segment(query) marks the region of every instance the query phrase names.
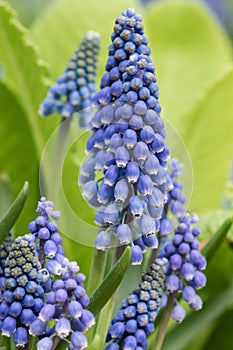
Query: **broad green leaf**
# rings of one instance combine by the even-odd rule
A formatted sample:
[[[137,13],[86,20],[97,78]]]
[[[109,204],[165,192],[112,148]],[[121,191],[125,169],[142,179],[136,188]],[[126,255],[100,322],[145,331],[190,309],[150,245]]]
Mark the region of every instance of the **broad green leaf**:
[[[25,182],[23,187],[14,201],[8,210],[2,218],[0,222],[0,241],[2,241],[9,232],[12,227],[13,227],[19,216],[24,206],[26,200],[28,196],[29,186],[28,182]]]
[[[87,31],[91,30],[99,32],[101,36],[101,45],[99,65],[100,72],[103,73],[104,68],[107,57],[107,47],[110,42],[110,37],[116,18],[120,15],[122,11],[128,7],[135,7],[135,0],[120,0],[112,2],[108,0],[101,0],[101,2],[93,0],[55,0],[34,23],[32,27],[32,31],[33,37],[40,47],[43,58],[49,63],[52,77],[54,79],[62,73],[69,59],[76,48]]]
[[[97,315],[114,293],[119,285],[125,273],[130,262],[130,258],[131,252],[129,247],[127,247],[121,257],[114,266],[104,279],[100,286],[97,288],[91,297],[89,305],[86,307],[91,311],[92,311],[94,315]]]
[[[179,131],[182,125],[181,115],[189,109],[207,86],[224,70],[226,66],[232,59],[232,55],[231,42],[219,24],[215,19],[200,2],[181,0],[156,1],[154,6],[149,6],[144,17],[153,57],[158,76],[161,96],[161,103],[163,110],[163,115],[177,127]]]
[[[19,18],[24,25],[29,25],[33,20],[42,10],[51,0],[29,0],[31,1],[25,0],[19,0],[21,1],[15,0],[8,0],[8,1],[11,5],[17,12],[19,16]]]
[[[202,350],[209,349],[213,350],[217,350],[221,348],[221,350],[228,350],[233,348],[232,326],[233,322],[233,314],[232,309],[229,309],[221,316],[217,323],[214,324],[214,327],[212,327],[212,331],[209,335],[208,338],[203,345]],[[195,348],[193,348],[193,350],[198,350]]]
[[[206,332],[204,331],[223,314],[232,303],[233,299],[233,285],[228,290],[207,301],[204,306],[203,310],[190,314],[179,326],[174,328],[167,336],[164,343],[163,350],[181,350],[194,341],[196,337],[201,336],[202,332]]]
[[[24,210],[25,215],[24,219],[20,217],[16,225],[18,233],[23,234],[27,227],[27,223],[31,221],[35,215],[34,213],[39,196],[38,175],[39,163],[36,156],[36,151],[26,116],[24,111],[18,102],[16,97],[0,82],[0,139],[2,140],[0,150],[0,172],[8,174],[11,183],[13,196],[16,196],[18,190],[26,180],[29,181],[31,188],[29,197]]]
[[[206,258],[208,262],[214,256],[216,252],[219,248],[223,242],[228,232],[232,226],[233,222],[233,218],[231,218],[226,220],[212,237],[205,246],[202,250],[202,253]]]
[[[232,93],[233,89],[233,67],[231,67],[228,72],[224,74],[222,78],[218,80],[208,89],[206,93],[193,110],[183,116],[183,131],[182,133],[190,154],[193,166],[194,176],[194,190],[191,202],[191,206],[200,212],[219,209],[224,191],[225,183],[229,176],[233,149],[232,127],[233,115]]]
[[[37,111],[40,103],[46,92],[45,75],[46,71],[37,54],[36,49],[27,32],[17,19],[14,12],[6,2],[0,0],[0,61],[3,68],[4,76],[4,82],[14,93],[18,98],[18,100],[24,110],[29,123],[30,131],[33,135],[36,148],[36,154],[39,158],[43,149],[44,143],[43,136],[41,132],[42,126],[45,126],[43,119],[38,117]],[[51,131],[51,122],[46,121],[47,136],[50,129]],[[1,118],[8,116],[1,109]],[[17,119],[17,112],[15,117]]]

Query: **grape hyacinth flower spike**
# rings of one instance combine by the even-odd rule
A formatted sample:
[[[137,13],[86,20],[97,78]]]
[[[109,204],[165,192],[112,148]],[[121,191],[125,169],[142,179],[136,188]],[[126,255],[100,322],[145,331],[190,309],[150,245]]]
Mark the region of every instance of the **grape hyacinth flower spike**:
[[[95,322],[93,314],[85,308],[90,303],[83,284],[85,279],[85,275],[79,272],[80,269],[76,262],[70,261],[65,255],[62,245],[62,238],[58,232],[58,227],[56,223],[49,218],[57,220],[60,216],[60,212],[53,210],[53,202],[47,201],[45,197],[42,197],[38,204],[37,212],[42,214],[29,224],[29,229],[35,236],[39,238],[39,256],[42,261],[43,285],[45,292],[45,303],[40,310],[39,314],[34,320],[30,326],[29,333],[33,336],[39,336],[40,340],[37,344],[37,349],[52,349],[62,338],[67,340],[70,349],[76,348],[79,342],[79,349],[87,347],[87,340],[83,332],[87,331]],[[71,334],[71,340],[66,339]],[[53,327],[49,328],[52,320]]]
[[[0,304],[1,334],[8,337],[13,336],[13,340],[17,346],[25,346],[28,342],[28,331],[31,324],[39,313],[39,309],[43,304],[44,290],[41,285],[42,280],[41,265],[38,258],[36,240],[35,236],[31,234],[26,234],[28,235],[18,237],[15,241],[5,263],[4,277],[0,277],[0,285],[2,296],[2,300]]]
[[[128,9],[117,18],[111,38],[112,42],[109,46],[108,52],[109,56],[106,65],[106,72],[101,80],[100,90],[94,97],[94,101],[97,107],[97,111],[90,122],[91,137],[87,141],[86,150],[88,157],[83,164],[80,172],[79,183],[82,187],[82,194],[89,204],[97,209],[95,220],[100,229],[95,242],[97,249],[104,250],[111,245],[111,232],[115,236],[119,245],[125,245],[130,244],[132,251],[132,264],[141,264],[143,257],[142,253],[148,248],[157,248],[158,244],[156,233],[159,229],[160,218],[167,199],[167,193],[172,184],[167,172],[167,161],[170,155],[169,150],[165,143],[166,134],[163,121],[160,116],[161,108],[158,100],[159,94],[153,65],[150,56],[151,50],[148,45],[148,40],[145,35],[141,17],[132,9]]]
[[[198,221],[198,215],[186,212],[185,206],[186,199],[182,192],[183,184],[179,181],[182,171],[182,167],[176,159],[171,159],[170,163],[171,169],[170,175],[173,183],[174,188],[169,192],[167,206],[167,213],[171,213],[176,222],[175,228],[170,236],[165,237],[165,240],[159,256],[167,258],[168,262],[168,269],[166,283],[166,294],[176,300],[177,296],[182,292],[182,298],[192,309],[197,310],[202,309],[202,300],[196,293],[196,291],[204,287],[206,283],[206,277],[202,271],[206,268],[206,260],[199,250],[199,243],[197,239],[201,232],[201,230],[195,225]],[[185,311],[181,305],[178,304],[174,306],[172,313],[172,318],[179,323],[185,318]],[[165,220],[167,215],[165,215],[161,220]],[[161,238],[165,236],[162,234]]]
[[[17,346],[25,347],[29,342],[29,337],[40,337],[36,345],[38,350],[50,350],[55,347],[61,339],[65,339],[69,344],[69,349],[77,348],[78,343],[80,349],[87,347],[87,339],[83,333],[95,323],[93,313],[85,309],[89,302],[83,283],[85,279],[85,275],[79,272],[80,269],[76,262],[71,261],[66,257],[62,244],[62,238],[58,231],[58,224],[53,220],[59,220],[60,212],[54,210],[53,202],[49,201],[43,196],[39,202],[36,210],[40,215],[28,225],[30,233],[16,239],[5,263],[3,275],[0,279],[0,294],[1,298],[0,311],[1,334],[5,336],[13,336],[13,340]],[[67,339],[70,335],[71,339]]]
[[[122,303],[121,307],[116,316],[112,321],[112,324],[109,328],[106,342],[110,342],[105,349],[107,350],[146,349],[147,347],[147,336],[154,331],[154,322],[159,312],[161,299],[164,288],[164,283],[167,263],[167,259],[158,257],[150,267],[149,271],[144,274],[140,283],[128,296]]]
[[[71,117],[76,113],[79,112],[80,120],[80,127],[86,127],[92,112],[92,97],[96,90],[95,82],[96,80],[96,73],[98,56],[100,41],[99,34],[91,31],[84,36],[80,45],[71,58],[64,72],[64,74],[57,79],[57,83],[50,88],[47,96],[41,104],[39,112],[42,116],[48,116],[54,112],[60,114],[64,120]]]

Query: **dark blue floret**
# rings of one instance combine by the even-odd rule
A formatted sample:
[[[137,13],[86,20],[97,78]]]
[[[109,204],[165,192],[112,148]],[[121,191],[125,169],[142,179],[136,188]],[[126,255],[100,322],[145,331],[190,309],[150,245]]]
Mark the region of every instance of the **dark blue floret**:
[[[97,62],[99,47],[99,34],[92,32],[87,32],[77,50],[75,51],[66,68],[63,75],[57,79],[57,83],[50,88],[47,96],[41,104],[39,112],[43,116],[48,116],[54,113],[60,114],[64,119],[72,117],[75,113],[79,112],[80,116],[80,127],[86,127],[90,118],[92,111],[92,99],[96,89],[95,86]],[[112,76],[115,77],[114,73]]]
[[[142,261],[140,253],[132,247],[140,242],[139,249],[143,246],[154,249],[156,245],[156,239],[146,240],[146,246],[142,240],[143,235],[154,235],[158,231],[160,215],[152,214],[148,200],[155,188],[160,191],[162,198],[158,205],[162,209],[167,199],[167,192],[170,188],[171,182],[167,172],[167,160],[170,154],[165,144],[165,138],[166,134],[160,114],[161,109],[158,99],[158,88],[155,75],[155,70],[150,57],[151,50],[148,46],[148,40],[144,33],[141,16],[135,13],[134,9],[128,9],[117,18],[111,38],[112,42],[109,46],[109,56],[105,67],[106,71],[101,80],[100,91],[95,95],[94,100],[97,110],[90,122],[89,127],[92,134],[87,143],[88,160],[82,166],[79,182],[83,188],[83,196],[89,203],[97,209],[95,221],[100,227],[101,235],[97,236],[96,244],[97,248],[105,250],[109,244],[109,234],[113,225],[116,231],[118,225],[127,225],[132,235],[129,243],[129,237],[122,239],[122,235],[117,235],[119,244],[130,244],[132,252],[132,263],[138,263]],[[111,203],[117,206],[118,218],[111,222],[104,220],[101,213]],[[99,184],[89,183],[91,174],[87,170],[87,164],[91,164],[92,178]],[[130,198],[138,197],[137,201],[130,203]],[[97,195],[91,190],[91,186],[97,190]],[[102,173],[103,178],[99,180],[99,172]],[[108,235],[103,234],[104,230],[108,230]],[[132,230],[136,225],[140,230]]]

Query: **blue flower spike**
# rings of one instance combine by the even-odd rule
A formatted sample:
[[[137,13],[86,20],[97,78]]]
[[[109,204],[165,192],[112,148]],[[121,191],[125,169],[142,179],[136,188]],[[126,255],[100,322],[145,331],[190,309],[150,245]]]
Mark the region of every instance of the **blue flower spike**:
[[[93,98],[97,110],[89,124],[89,128],[93,135],[88,139],[86,148],[87,158],[81,167],[79,181],[84,199],[97,210],[95,221],[100,228],[100,233],[95,241],[97,249],[106,250],[110,245],[110,239],[111,233],[116,234],[117,244],[122,245],[131,245],[132,255],[131,264],[142,263],[142,238],[151,235],[155,236],[159,229],[162,212],[167,199],[167,193],[171,186],[167,168],[167,161],[170,154],[165,142],[166,134],[163,121],[160,116],[161,109],[158,99],[158,87],[154,67],[150,58],[151,50],[148,45],[148,40],[145,35],[141,17],[132,9],[127,9],[116,20],[108,51],[108,59],[105,67],[106,71],[101,80],[100,89]],[[155,249],[158,245],[156,240],[150,239],[144,239],[143,244],[144,248]],[[105,215],[113,207],[111,220]],[[135,244],[141,250],[141,254],[134,248]],[[102,178],[98,179],[101,172]]]
[[[165,257],[168,261],[168,267],[166,283],[166,291],[167,295],[173,293],[174,300],[181,293],[184,301],[189,305],[191,309],[198,310],[202,308],[202,301],[196,291],[202,288],[206,285],[206,275],[202,272],[206,267],[207,263],[206,260],[199,250],[199,243],[197,239],[201,231],[196,225],[198,221],[198,217],[195,213],[191,214],[187,212],[185,207],[186,199],[182,191],[183,185],[179,178],[181,177],[183,166],[179,163],[177,159],[170,159],[170,177],[174,188],[168,192],[168,199],[160,223],[160,238],[163,239],[163,247],[160,252],[159,257]],[[185,312],[182,306],[177,303],[174,307],[172,314],[172,318],[178,323],[182,322],[185,317]],[[168,219],[167,215],[168,213],[173,214]]]
[[[5,288],[1,290],[2,292],[2,301],[0,304],[0,317],[2,321],[1,334],[7,336],[13,336],[13,340],[18,347],[26,344],[28,340],[28,332],[30,325],[38,315],[40,310],[35,307],[35,301],[40,300],[41,308],[43,305],[44,290],[41,286],[42,277],[41,270],[41,263],[39,262],[36,242],[36,238],[31,234],[18,237],[15,241],[5,263],[4,276],[0,278],[5,280]]]
[[[109,328],[106,342],[110,342],[105,349],[107,350],[122,349],[147,349],[147,336],[154,331],[154,322],[160,309],[160,304],[164,288],[164,283],[166,275],[167,262],[167,258],[157,258],[151,266],[149,271],[144,274],[140,283],[128,296],[127,299],[123,300],[121,307],[116,316],[112,321],[112,324]]]
[[[0,281],[1,300],[0,305],[0,318],[1,334],[5,336],[12,336],[16,346],[24,346],[28,344],[30,337],[40,337],[36,345],[38,350],[51,350],[54,345],[54,339],[65,339],[69,342],[69,347],[73,347],[72,342],[67,339],[70,335],[76,334],[73,339],[76,345],[80,340],[80,348],[86,347],[87,340],[83,332],[87,331],[95,322],[93,314],[85,309],[89,302],[83,283],[85,279],[85,275],[79,272],[80,268],[76,262],[71,261],[66,257],[62,244],[62,238],[59,233],[56,221],[60,218],[60,213],[54,209],[54,204],[43,196],[38,203],[36,211],[38,215],[35,220],[31,221],[28,226],[30,233],[16,239],[4,264],[4,269]],[[1,257],[5,259],[5,250]]]
[[[57,113],[61,115],[63,119],[71,118],[75,113],[79,112],[80,122],[80,126],[86,128],[89,120],[92,114],[92,97],[96,90],[95,82],[96,80],[96,72],[100,40],[99,33],[89,31],[83,38],[81,43],[76,51],[75,51],[66,68],[63,75],[57,79],[57,83],[50,88],[46,98],[42,101],[39,112],[42,116],[48,116],[54,113]]]

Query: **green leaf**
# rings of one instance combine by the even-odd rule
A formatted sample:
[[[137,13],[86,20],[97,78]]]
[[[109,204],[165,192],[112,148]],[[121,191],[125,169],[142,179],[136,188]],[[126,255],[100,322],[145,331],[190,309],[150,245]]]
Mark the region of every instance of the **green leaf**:
[[[202,332],[205,332],[205,330],[224,313],[231,304],[233,300],[233,285],[228,290],[207,301],[203,309],[199,312],[190,314],[179,326],[174,328],[167,336],[164,343],[163,350],[180,350],[184,349],[187,345],[194,341],[196,337],[201,336]]]
[[[0,241],[2,241],[9,232],[11,228],[12,228],[19,216],[24,206],[26,200],[28,196],[29,186],[28,182],[25,182],[23,187],[14,201],[11,206],[3,217],[0,222]]]
[[[130,262],[131,251],[129,247],[127,247],[121,257],[114,266],[112,270],[108,273],[99,287],[95,291],[91,297],[90,302],[87,308],[95,315],[97,315],[111,297],[114,293],[119,285],[125,273]]]
[[[37,112],[40,103],[45,94],[47,88],[45,82],[45,75],[46,71],[37,54],[35,46],[31,40],[29,35],[25,28],[18,21],[13,10],[12,10],[7,2],[0,1],[0,41],[1,45],[0,56],[1,65],[3,66],[4,76],[4,83],[17,97],[24,111],[27,118],[31,133],[33,134],[36,152],[36,155],[40,158],[44,143],[41,129],[44,123],[43,118],[39,119]],[[51,122],[46,121],[46,136],[50,130],[51,132]],[[8,118],[4,114],[1,118]],[[17,119],[17,113],[15,117]]]
[[[35,212],[36,204],[39,198],[38,174],[39,166],[39,162],[36,156],[36,151],[28,123],[28,121],[24,111],[18,102],[17,98],[0,82],[0,125],[0,139],[2,140],[0,150],[0,172],[3,173],[8,174],[12,189],[12,193],[15,197],[20,187],[25,180],[28,180],[31,186],[30,195],[25,207],[25,218],[21,218],[17,221],[16,226],[18,232],[25,232],[27,223],[33,218]]]
[[[230,218],[226,220],[212,237],[204,247],[202,250],[202,254],[205,256],[208,261],[213,257],[223,242],[225,238],[233,223],[233,218]]]
[[[183,131],[182,133],[190,154],[192,162],[194,175],[194,189],[191,202],[191,206],[201,212],[218,209],[220,205],[224,191],[225,183],[228,178],[230,170],[232,155],[233,144],[232,131],[232,124],[233,106],[232,102],[233,80],[233,66],[215,84],[209,88],[205,95],[193,109],[183,117]]]
[[[2,217],[8,209],[12,202],[12,196],[9,178],[7,175],[8,174],[1,173],[0,176],[0,221]]]
[[[50,64],[51,75],[54,79],[62,73],[68,61],[76,48],[87,31],[91,30],[99,32],[101,36],[101,44],[99,65],[99,70],[102,75],[107,57],[107,47],[110,42],[110,37],[114,24],[116,18],[120,15],[122,11],[128,7],[135,7],[135,0],[121,0],[110,2],[107,0],[101,0],[101,5],[98,1],[92,0],[81,1],[73,0],[55,0],[34,23],[32,27],[32,31],[33,37],[40,47],[43,58]],[[59,41],[58,39],[59,32]]]
[[[29,25],[32,21],[42,10],[51,0],[29,0],[31,1],[25,0],[19,0],[21,1],[15,0],[8,0],[9,3],[16,9],[20,19],[24,25]]]
[[[163,110],[163,115],[177,127],[180,132],[183,120],[181,118],[182,114],[191,108],[198,97],[202,94],[204,89],[225,70],[227,64],[232,61],[232,53],[231,42],[219,24],[206,8],[199,2],[180,0],[170,0],[166,1],[157,1],[154,6],[149,6],[144,17],[150,45],[152,49],[152,54],[158,75],[161,97],[161,103]]]
[[[200,235],[201,240],[209,240],[211,236],[215,235],[216,229],[216,228],[220,226],[222,222],[226,220],[232,216],[232,209],[220,209],[218,210],[206,212],[201,215],[200,216],[200,220],[199,224],[198,224],[202,232],[201,237]],[[227,239],[229,239],[232,243],[233,239],[233,227],[231,227],[227,233]]]

